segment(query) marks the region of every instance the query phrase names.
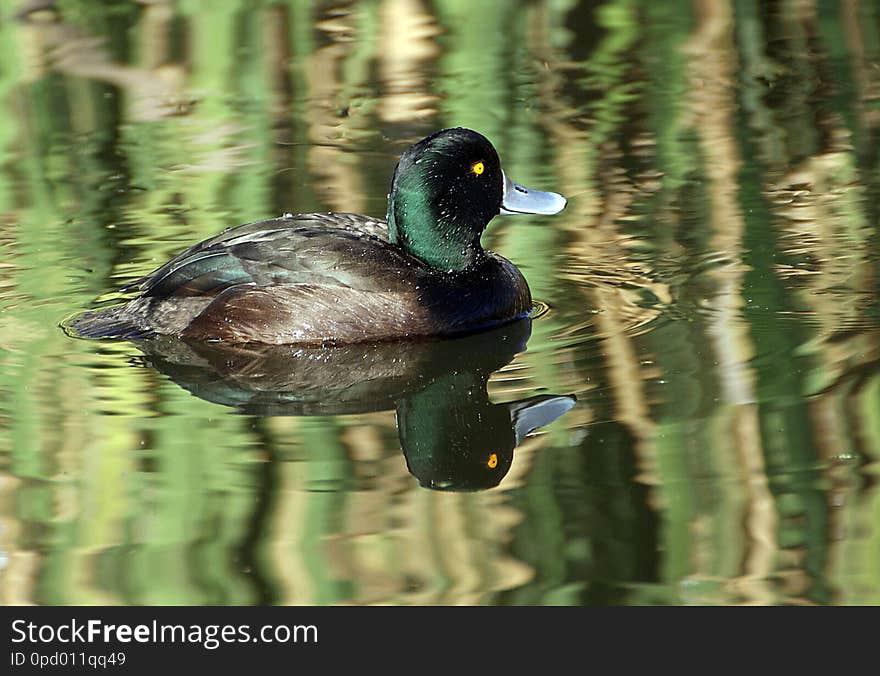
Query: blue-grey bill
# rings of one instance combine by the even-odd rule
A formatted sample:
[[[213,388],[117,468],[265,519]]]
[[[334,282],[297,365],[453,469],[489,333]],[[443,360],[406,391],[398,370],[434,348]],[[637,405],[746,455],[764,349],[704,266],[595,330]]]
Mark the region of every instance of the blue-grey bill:
[[[525,401],[509,403],[516,441],[518,446],[528,434],[537,429],[551,423],[575,406],[577,399],[572,395],[543,395]]]
[[[551,192],[545,192],[529,189],[512,182],[502,170],[503,180],[503,197],[500,215],[525,214],[552,215],[560,212],[567,204],[566,198],[559,194]]]

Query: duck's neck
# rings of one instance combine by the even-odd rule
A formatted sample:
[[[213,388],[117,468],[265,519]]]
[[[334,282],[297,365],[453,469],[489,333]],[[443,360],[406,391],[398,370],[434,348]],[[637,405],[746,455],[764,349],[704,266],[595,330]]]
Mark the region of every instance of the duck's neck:
[[[387,217],[390,241],[436,270],[449,272],[465,270],[479,261],[485,254],[480,244],[480,232],[471,225],[459,221],[451,211],[431,204],[421,191],[409,190],[399,184],[390,197]]]

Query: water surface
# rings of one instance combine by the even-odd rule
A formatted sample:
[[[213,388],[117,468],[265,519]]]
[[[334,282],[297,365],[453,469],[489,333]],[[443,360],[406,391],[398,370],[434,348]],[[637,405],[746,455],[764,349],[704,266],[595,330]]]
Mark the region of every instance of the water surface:
[[[880,153],[880,16],[874,2],[726,2],[370,0],[359,2],[4,2],[0,3],[0,583],[4,604],[869,604],[880,603],[880,282]],[[494,141],[508,175],[525,185],[567,194],[570,206],[557,218],[496,218],[482,241],[519,265],[546,311],[525,324],[467,341],[350,352],[217,353],[180,345],[81,341],[67,337],[58,324],[74,312],[119,301],[118,287],[224,227],[300,211],[354,211],[382,217],[391,173],[402,149],[435,129],[458,125],[475,128]]]

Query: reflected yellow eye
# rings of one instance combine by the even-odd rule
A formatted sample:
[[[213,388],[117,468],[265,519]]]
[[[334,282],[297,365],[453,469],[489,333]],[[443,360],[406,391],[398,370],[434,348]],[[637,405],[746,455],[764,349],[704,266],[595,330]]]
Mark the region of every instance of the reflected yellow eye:
[[[496,468],[498,464],[498,457],[496,453],[491,453],[488,457],[487,463],[486,463],[489,468],[492,469]]]
[[[471,171],[476,175],[480,175],[484,172],[485,168],[483,161],[478,161],[471,166]]]

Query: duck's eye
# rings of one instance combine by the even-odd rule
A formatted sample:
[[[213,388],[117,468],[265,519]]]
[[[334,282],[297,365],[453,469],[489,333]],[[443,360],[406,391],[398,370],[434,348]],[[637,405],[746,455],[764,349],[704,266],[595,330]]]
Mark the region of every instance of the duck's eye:
[[[492,469],[496,468],[498,464],[498,457],[496,453],[490,453],[487,460],[487,466]]]
[[[471,166],[471,172],[476,175],[480,175],[484,173],[485,167],[483,161],[478,161]]]

